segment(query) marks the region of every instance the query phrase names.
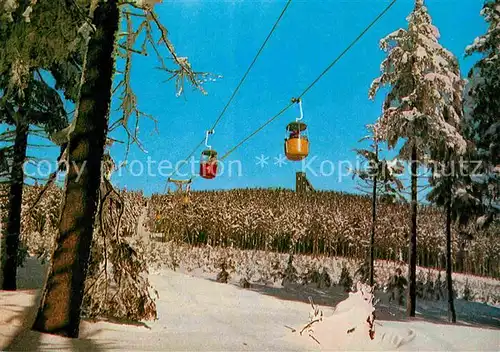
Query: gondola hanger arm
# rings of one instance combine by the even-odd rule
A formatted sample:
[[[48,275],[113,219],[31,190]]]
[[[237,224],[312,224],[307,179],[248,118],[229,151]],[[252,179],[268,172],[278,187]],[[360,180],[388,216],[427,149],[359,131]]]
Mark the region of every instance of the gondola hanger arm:
[[[302,101],[300,97],[298,98],[292,98],[291,101],[292,104],[298,104],[300,113],[300,117],[296,118],[296,122],[298,122],[302,120],[303,118],[303,116]]]
[[[205,145],[207,149],[211,150],[213,148],[209,145],[208,144],[208,139],[209,135],[214,134],[214,129],[210,129],[212,130],[208,130],[206,131],[205,140]]]

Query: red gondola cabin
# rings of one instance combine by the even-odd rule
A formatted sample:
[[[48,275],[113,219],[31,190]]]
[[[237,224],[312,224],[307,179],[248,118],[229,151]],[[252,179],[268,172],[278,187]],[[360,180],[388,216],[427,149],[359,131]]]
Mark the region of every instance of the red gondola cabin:
[[[216,177],[217,171],[217,152],[211,149],[207,149],[202,152],[200,162],[200,176],[206,179],[212,179]]]

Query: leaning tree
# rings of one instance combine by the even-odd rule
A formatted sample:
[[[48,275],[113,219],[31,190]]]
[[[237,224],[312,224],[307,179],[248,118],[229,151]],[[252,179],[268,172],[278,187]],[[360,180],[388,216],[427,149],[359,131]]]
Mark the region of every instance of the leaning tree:
[[[183,92],[185,79],[204,93],[202,81],[205,74],[193,72],[187,58],[177,56],[167,35],[167,31],[152,8],[156,1],[133,1],[121,2],[114,0],[93,1],[89,17],[91,28],[83,70],[80,91],[74,120],[68,128],[60,132],[67,145],[67,161],[72,167],[67,170],[64,193],[56,243],[40,305],[33,329],[39,331],[71,337],[78,337],[84,288],[87,271],[94,224],[99,201],[99,188],[102,179],[101,166],[108,131],[117,126],[124,127],[130,141],[138,143],[136,126],[140,117],[145,116],[137,107],[137,99],[131,88],[132,54],[146,54],[151,50],[158,56],[161,67],[175,78],[178,95]],[[110,123],[109,114],[112,94],[119,91],[120,109],[124,112],[117,121]],[[162,44],[175,64],[174,68],[167,67],[157,43]],[[113,88],[113,79],[116,72],[121,74],[122,79]],[[120,18],[124,20],[125,32],[120,32]],[[139,39],[145,40],[139,47],[135,47]],[[141,19],[135,28],[133,18]],[[159,40],[154,36],[159,32]]]
[[[417,220],[418,166],[426,161],[434,148],[442,148],[443,145],[460,153],[465,152],[466,144],[456,127],[460,122],[460,115],[455,108],[456,97],[460,95],[463,84],[459,74],[457,61],[453,54],[441,46],[438,41],[440,31],[431,23],[431,19],[423,0],[416,0],[414,9],[408,17],[408,28],[395,31],[381,40],[380,47],[387,55],[381,65],[382,75],[374,80],[369,91],[369,97],[373,99],[381,86],[391,87],[383,102],[383,113],[376,124],[381,137],[387,140],[390,148],[395,148],[400,138],[404,141],[399,153],[400,157],[409,161],[411,168],[411,215],[409,245],[409,256],[407,314],[415,317],[416,299]]]

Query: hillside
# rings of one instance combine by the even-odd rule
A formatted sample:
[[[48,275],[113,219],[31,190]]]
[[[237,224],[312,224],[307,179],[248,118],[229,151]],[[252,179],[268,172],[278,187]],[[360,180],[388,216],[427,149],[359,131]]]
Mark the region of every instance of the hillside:
[[[188,204],[180,195],[153,195],[149,207],[149,227],[155,232],[164,233],[164,240],[179,240],[192,244],[203,244],[233,246],[243,249],[255,249],[288,252],[292,247],[296,253],[364,258],[369,239],[371,220],[371,204],[369,198],[357,195],[333,192],[317,192],[300,195],[288,190],[240,189],[241,190],[191,192]],[[500,277],[500,242],[492,240],[494,234],[499,232],[499,228],[493,228],[486,232],[454,228],[453,236],[454,271]],[[378,259],[406,261],[407,251],[407,235],[409,231],[409,207],[405,204],[389,204],[381,203],[379,207],[375,251]],[[418,265],[428,267],[443,268],[445,247],[444,218],[440,209],[421,205],[418,221]]]

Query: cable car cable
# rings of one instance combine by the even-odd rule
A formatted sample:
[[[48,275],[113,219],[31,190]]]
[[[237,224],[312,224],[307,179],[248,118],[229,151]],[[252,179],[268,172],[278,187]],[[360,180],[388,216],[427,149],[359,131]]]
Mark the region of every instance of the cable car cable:
[[[250,139],[255,135],[262,130],[269,124],[281,115],[293,105],[296,103],[291,102],[279,112],[275,115],[269,119],[262,125],[232,148],[222,156],[219,160],[223,160],[243,144]]]
[[[239,90],[247,76],[257,60],[271,36],[275,30],[278,24],[285,13],[290,4],[292,0],[288,0],[277,20],[275,22],[271,30],[265,39],[250,65],[241,79],[239,83],[233,92],[229,100],[221,112],[219,116],[211,129],[213,130],[219,122],[229,106],[231,102]]]
[[[302,93],[298,98],[299,99],[307,93],[326,73],[346,54],[373,26],[377,23],[379,19],[385,15],[396,2],[398,0],[393,0],[373,21],[356,37],[354,41],[352,41],[350,45],[346,47],[342,53],[314,80]]]
[[[203,138],[191,152],[181,163],[177,163],[177,165],[173,172],[171,173],[169,177],[173,176],[173,175],[179,171],[180,167],[180,165],[182,165],[188,161],[196,152],[200,146],[204,144],[205,140],[205,138]],[[166,191],[168,184],[168,180],[167,183],[165,185],[164,192]]]
[[[232,148],[221,157],[220,160],[223,160],[229,156],[233,152],[243,144],[250,139],[255,135],[280,116],[294,104],[294,100],[302,98],[334,65],[366,34],[390,9],[396,2],[398,0],[393,0],[370,24],[344,49],[308,87],[296,98],[279,112],[275,115],[269,119],[262,125]]]
[[[284,15],[290,4],[292,0],[288,0],[267,36],[256,54],[254,58],[236,87],[231,96],[216,120],[210,130],[214,130],[217,125],[220,121],[227,110],[230,104],[234,98],[241,87],[243,83],[259,57],[270,38],[273,33]],[[205,139],[204,137],[198,144],[189,155],[185,158],[181,164],[182,165],[190,159],[193,156],[200,146],[204,143]],[[171,175],[176,174],[179,170],[180,166],[177,166]]]

